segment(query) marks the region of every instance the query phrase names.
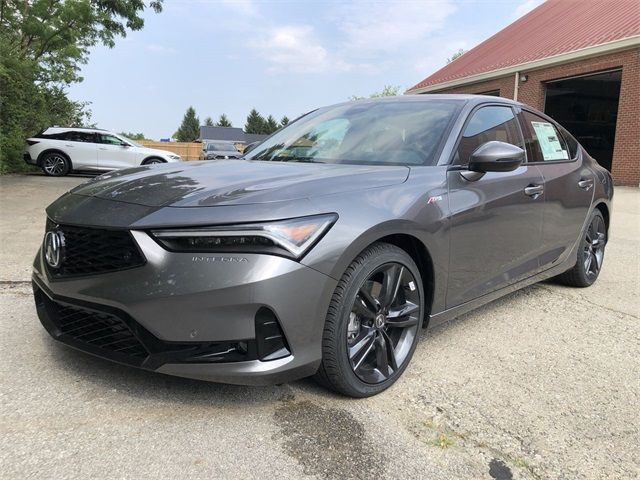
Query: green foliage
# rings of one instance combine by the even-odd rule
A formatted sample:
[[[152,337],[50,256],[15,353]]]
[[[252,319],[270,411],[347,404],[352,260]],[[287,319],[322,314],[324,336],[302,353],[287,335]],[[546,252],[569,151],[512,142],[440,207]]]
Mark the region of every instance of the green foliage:
[[[143,133],[124,132],[120,132],[119,135],[126,137],[132,140],[145,140],[147,139]]]
[[[217,123],[217,126],[220,127],[232,127],[232,123],[231,122],[224,113],[222,114],[221,114]]]
[[[268,134],[272,134],[280,128],[280,126],[276,119],[271,115],[269,115],[266,120],[265,129],[264,133]]]
[[[461,48],[453,54],[452,55],[451,57],[447,58],[447,64],[451,63],[452,62],[461,56],[467,51]]]
[[[200,121],[196,114],[195,110],[191,105],[187,110],[183,118],[182,123],[174,135],[175,139],[180,142],[192,142],[199,138],[200,134]]]
[[[289,124],[290,122],[289,118],[287,116],[283,116],[280,122],[280,126],[283,127]]]
[[[376,98],[400,95],[401,87],[399,86],[388,85],[384,85],[382,91],[370,94],[368,98]],[[367,97],[355,96],[355,95],[350,97],[350,100],[354,101],[359,100],[366,98]]]
[[[67,98],[65,89],[69,84],[83,80],[79,75],[82,64],[86,63],[90,48],[100,43],[112,48],[117,37],[126,35],[127,30],[140,30],[145,24],[140,14],[146,7],[143,0],[70,0],[63,1],[43,0],[0,0],[0,173],[23,170],[22,154],[25,138],[51,125],[76,126],[86,124],[91,116],[86,102],[74,102]],[[162,0],[154,0],[148,6],[157,12],[161,11]]]
[[[263,116],[259,114],[256,109],[252,109],[248,115],[244,129],[244,133],[255,134],[264,134],[267,130],[267,126],[266,121]]]
[[[204,125],[207,126],[214,126],[214,123],[211,117],[209,116],[205,118]]]

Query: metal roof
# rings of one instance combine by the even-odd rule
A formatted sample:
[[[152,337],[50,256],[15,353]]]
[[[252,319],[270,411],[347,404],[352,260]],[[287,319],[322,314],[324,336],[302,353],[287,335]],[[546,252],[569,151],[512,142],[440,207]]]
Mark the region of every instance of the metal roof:
[[[447,86],[454,83],[461,84],[493,78],[510,73],[509,68],[521,65],[524,69],[535,66],[535,62],[552,57],[562,61],[570,52],[603,53],[617,49],[640,46],[640,0],[548,0],[538,7],[409,89],[407,93],[419,93],[440,85]],[[575,60],[577,56],[567,56],[566,61]]]

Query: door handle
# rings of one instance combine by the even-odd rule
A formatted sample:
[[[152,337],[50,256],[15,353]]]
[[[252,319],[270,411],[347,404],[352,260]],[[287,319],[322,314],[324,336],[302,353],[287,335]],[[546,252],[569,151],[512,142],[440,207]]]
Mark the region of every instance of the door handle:
[[[582,180],[578,182],[578,186],[582,189],[586,190],[587,192],[593,185],[593,181],[592,179],[588,179],[586,180]]]
[[[525,188],[524,191],[525,195],[532,197],[535,199],[536,198],[543,193],[544,189],[545,188],[541,185],[533,185]]]
[[[98,149],[103,150],[107,150],[107,148],[105,147],[101,147]]]

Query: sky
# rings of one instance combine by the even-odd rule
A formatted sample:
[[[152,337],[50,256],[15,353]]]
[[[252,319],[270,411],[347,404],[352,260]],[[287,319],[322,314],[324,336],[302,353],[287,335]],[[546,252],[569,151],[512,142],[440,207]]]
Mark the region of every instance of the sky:
[[[93,123],[108,130],[142,133],[153,139],[168,138],[176,131],[187,108],[193,105],[202,123],[208,115],[215,120],[224,112],[235,126],[242,127],[250,110],[255,108],[266,117],[270,113],[277,119],[287,116],[292,119],[315,108],[348,100],[353,95],[366,96],[388,85],[398,86],[404,91],[446,64],[446,60],[460,48],[468,50],[540,4],[542,0],[422,0],[373,1],[369,0],[338,1],[327,0],[165,0],[162,13],[144,12],[145,28],[118,40],[113,50],[99,45],[92,49],[87,63],[82,70],[84,81],[68,88],[71,99],[90,102]]]

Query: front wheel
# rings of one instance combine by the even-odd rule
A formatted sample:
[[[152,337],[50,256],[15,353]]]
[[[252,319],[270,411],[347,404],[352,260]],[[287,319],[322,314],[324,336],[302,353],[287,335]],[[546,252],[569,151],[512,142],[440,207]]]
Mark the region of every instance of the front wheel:
[[[605,222],[601,212],[595,208],[590,218],[589,224],[580,244],[578,251],[576,263],[573,268],[557,277],[559,282],[569,286],[580,287],[587,287],[593,284],[598,277],[602,267],[607,239],[607,231]]]
[[[394,245],[379,243],[368,248],[353,261],[338,284],[331,300],[323,334],[322,362],[316,378],[321,384],[343,394],[354,397],[367,397],[383,391],[392,385],[405,370],[415,350],[423,318],[424,296],[420,273],[415,263],[407,253]]]

